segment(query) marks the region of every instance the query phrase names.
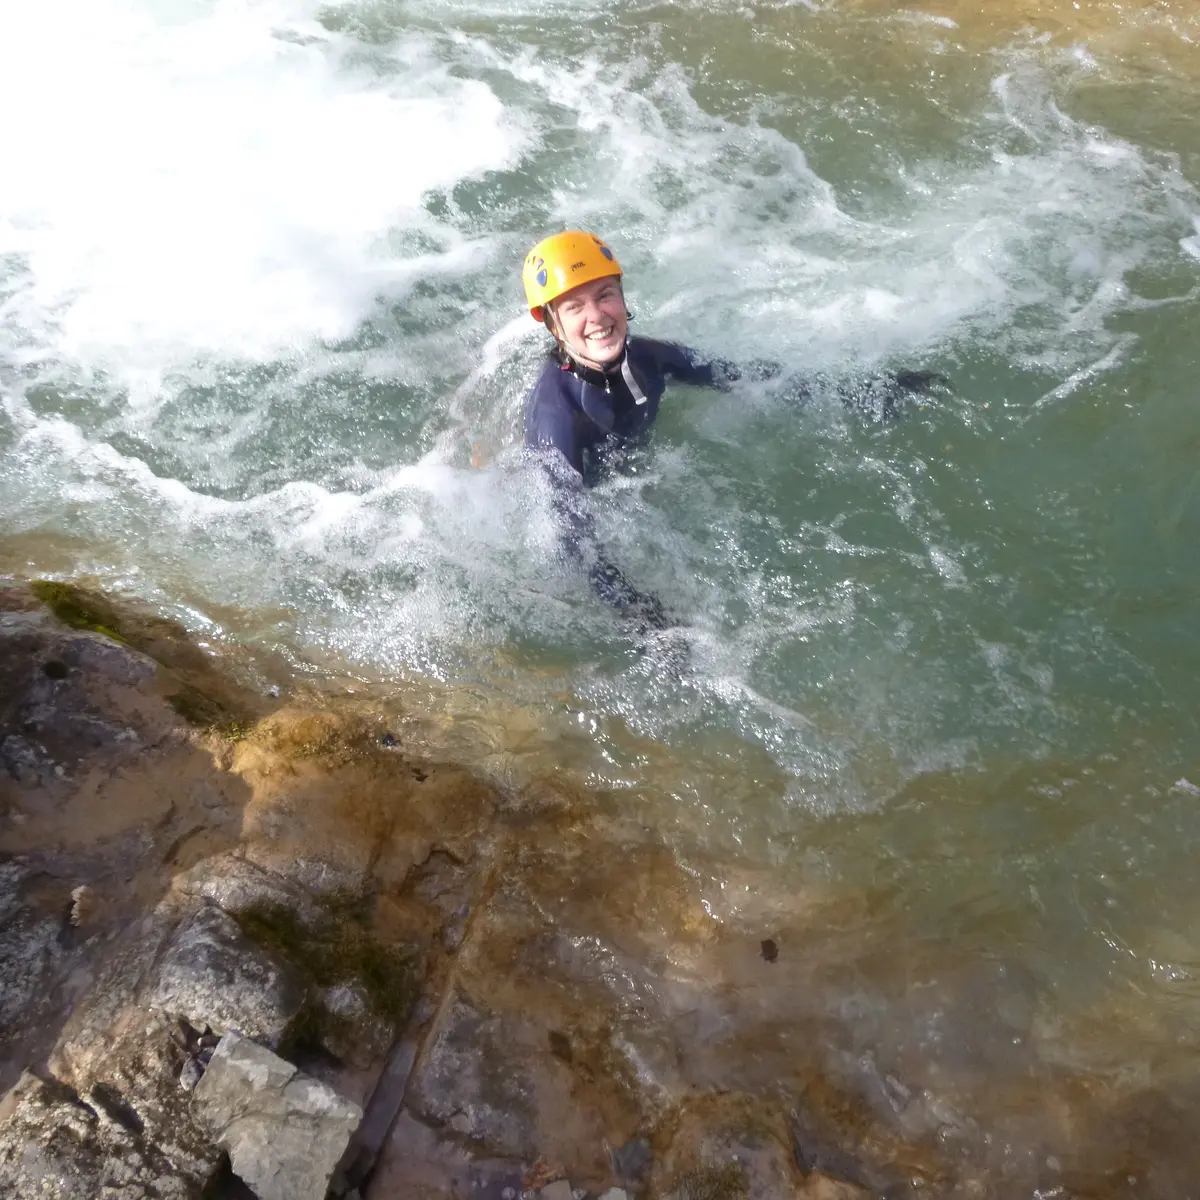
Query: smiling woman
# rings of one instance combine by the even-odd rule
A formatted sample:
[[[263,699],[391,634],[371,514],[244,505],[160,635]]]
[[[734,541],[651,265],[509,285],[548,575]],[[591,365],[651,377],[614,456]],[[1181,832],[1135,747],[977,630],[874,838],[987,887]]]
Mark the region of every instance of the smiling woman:
[[[546,322],[566,352],[586,366],[603,368],[619,358],[624,348],[627,326],[625,302],[618,276],[579,285],[547,307]]]

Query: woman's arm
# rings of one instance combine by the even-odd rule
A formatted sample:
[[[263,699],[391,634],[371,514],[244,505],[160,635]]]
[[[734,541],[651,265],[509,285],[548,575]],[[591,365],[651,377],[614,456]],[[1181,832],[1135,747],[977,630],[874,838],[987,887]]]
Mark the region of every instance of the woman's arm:
[[[836,396],[847,409],[883,420],[896,419],[915,398],[930,396],[950,388],[949,380],[941,374],[929,371],[901,369],[881,376],[859,380],[833,380],[820,376],[789,375],[782,382],[781,395],[790,402],[804,403],[823,393]],[[780,378],[784,373],[781,364],[766,360],[753,360],[740,364],[724,359],[704,356],[691,348],[646,339],[642,342],[656,355],[659,368],[665,375],[684,384],[728,391],[738,382],[758,382]]]
[[[663,629],[670,623],[658,598],[634,587],[610,557],[598,538],[583,482],[584,450],[576,417],[566,406],[555,403],[555,396],[543,396],[540,404],[536,393],[531,399],[525,439],[528,448],[537,452],[537,462],[551,483],[553,508],[561,526],[561,545],[568,559],[585,573],[594,593],[625,616],[637,622],[640,631],[650,628]]]

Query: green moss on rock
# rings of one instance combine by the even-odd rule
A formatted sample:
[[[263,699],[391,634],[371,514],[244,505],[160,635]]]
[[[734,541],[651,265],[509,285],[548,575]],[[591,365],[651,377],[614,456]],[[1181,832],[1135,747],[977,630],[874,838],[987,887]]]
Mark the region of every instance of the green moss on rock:
[[[181,718],[195,727],[212,731],[232,741],[239,741],[246,737],[253,727],[252,723],[241,716],[231,713],[222,705],[194,687],[185,684],[180,690],[167,697],[167,702]]]
[[[321,988],[354,983],[362,987],[371,1010],[397,1028],[407,1019],[417,994],[416,958],[408,948],[384,945],[364,927],[361,898],[337,900],[327,906],[328,921],[316,930],[305,926],[291,909],[274,903],[249,908],[235,915],[247,937],[293,963]],[[301,1026],[294,1032],[296,1037],[313,1036],[317,1031],[302,1025],[319,1019],[314,1016],[301,1014]]]
[[[167,671],[166,679],[176,687],[165,699],[187,723],[236,741],[246,737],[254,725],[255,697],[222,673],[202,648],[193,643],[187,630],[178,623],[142,609],[136,602],[122,599],[111,600],[94,588],[52,580],[34,580],[30,585],[31,593],[68,627],[102,634],[146,655]]]
[[[31,585],[31,590],[38,599],[49,608],[60,621],[72,628],[99,633],[121,642],[126,640],[120,631],[118,619],[112,609],[100,599],[72,584],[48,580],[36,580]]]

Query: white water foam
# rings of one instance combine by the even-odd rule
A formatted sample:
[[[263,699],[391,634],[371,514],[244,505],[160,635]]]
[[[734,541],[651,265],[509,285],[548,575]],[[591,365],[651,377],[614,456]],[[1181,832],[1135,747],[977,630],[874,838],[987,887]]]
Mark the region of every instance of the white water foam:
[[[319,339],[345,338],[368,313],[378,296],[401,296],[415,279],[476,266],[489,254],[488,239],[468,240],[422,213],[425,192],[514,163],[529,138],[483,81],[453,77],[429,38],[408,36],[383,74],[351,54],[352,45],[313,20],[315,6],[278,0],[250,4],[226,0],[174,11],[136,0],[61,0],[45,5],[0,7],[0,109],[21,117],[6,123],[3,184],[0,188],[0,257],[10,278],[0,278],[0,331],[8,330],[7,354],[66,361],[86,370],[102,369],[143,393],[152,392],[167,371],[204,355],[269,360]],[[426,251],[416,255],[388,240],[396,229],[425,236]]]
[[[704,110],[693,97],[691,80],[680,68],[639,62],[567,64],[529,50],[513,58],[478,44],[479,59],[509,72],[556,109],[571,112],[567,128],[586,141],[591,160],[560,174],[552,221],[592,224],[606,230],[627,261],[634,309],[652,311],[656,325],[731,352],[777,354],[782,350],[817,369],[866,364],[973,339],[998,340],[1029,365],[1070,370],[1094,360],[1112,344],[1105,324],[1131,300],[1124,282],[1134,269],[1177,257],[1180,233],[1195,209],[1196,195],[1174,164],[1065,114],[1056,102],[1055,77],[1084,69],[1070,50],[1057,62],[1027,52],[1015,53],[993,79],[993,108],[974,117],[977,154],[952,165],[937,160],[899,165],[896,179],[909,197],[902,209],[852,217],[831,186],[812,171],[801,147],[771,127],[789,100],[765,95],[750,122],[732,122]]]

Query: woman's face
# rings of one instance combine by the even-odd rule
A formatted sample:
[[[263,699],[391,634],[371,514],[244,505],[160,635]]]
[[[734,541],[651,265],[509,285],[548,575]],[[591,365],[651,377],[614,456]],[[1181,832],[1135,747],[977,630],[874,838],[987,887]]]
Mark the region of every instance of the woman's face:
[[[624,348],[627,332],[626,307],[618,275],[598,279],[571,289],[555,302],[552,310],[559,335],[569,346],[577,358],[586,365],[603,368],[619,358]]]

